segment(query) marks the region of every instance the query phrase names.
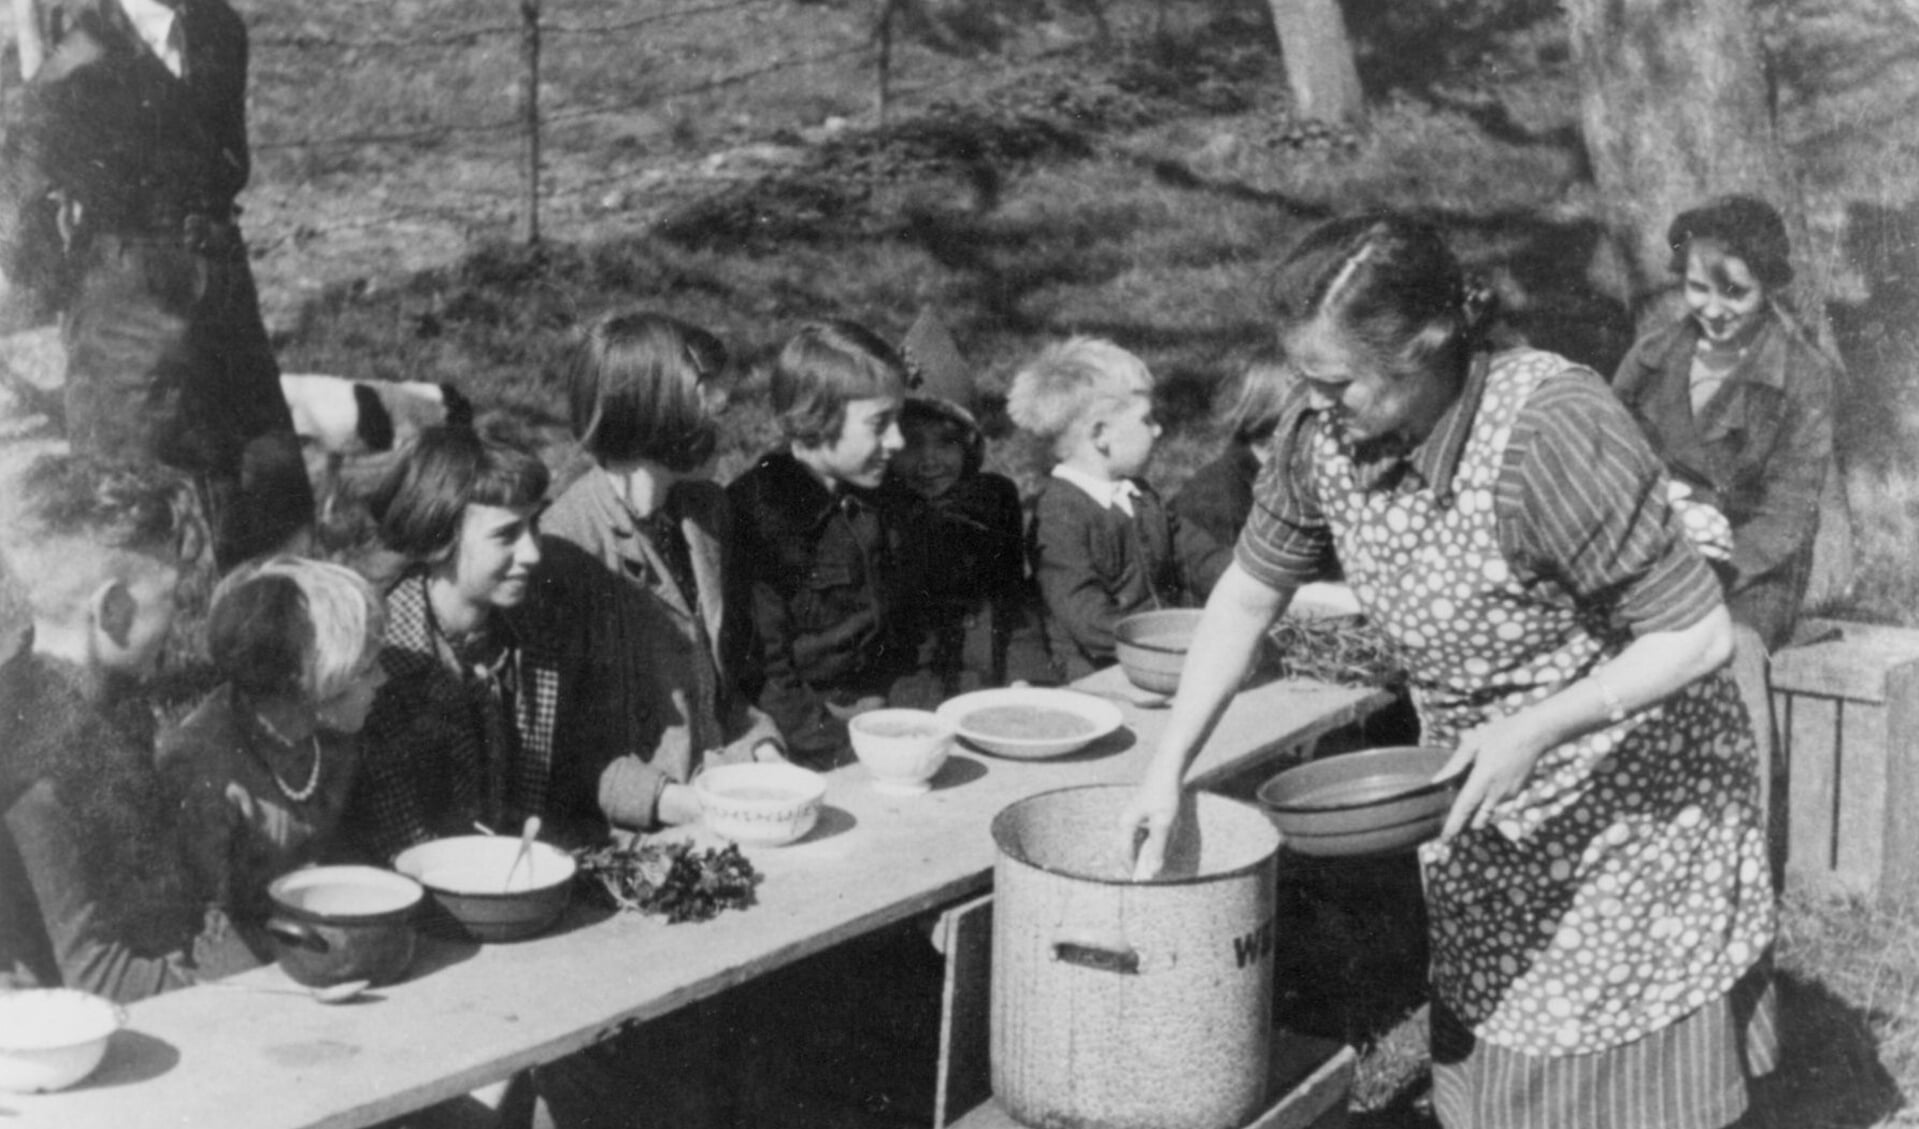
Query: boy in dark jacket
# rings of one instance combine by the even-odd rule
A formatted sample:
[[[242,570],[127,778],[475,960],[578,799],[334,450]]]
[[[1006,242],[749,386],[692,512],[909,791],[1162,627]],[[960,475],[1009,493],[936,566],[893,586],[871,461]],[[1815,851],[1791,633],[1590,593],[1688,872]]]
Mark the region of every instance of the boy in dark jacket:
[[[1049,348],[1015,376],[1007,406],[1016,425],[1050,443],[1057,464],[1038,496],[1034,521],[1034,567],[1045,608],[1050,649],[1066,680],[1077,679],[1115,662],[1115,631],[1120,621],[1135,612],[1187,605],[1190,595],[1181,558],[1199,560],[1210,550],[1210,540],[1195,529],[1183,529],[1151,487],[1141,478],[1161,431],[1152,406],[1153,375],[1138,358],[1109,341],[1080,336]]]
[[[735,552],[741,597],[749,601],[754,638],[736,664],[748,692],[780,728],[793,761],[821,769],[844,763],[851,753],[845,720],[887,701],[897,679],[913,670],[914,654],[896,618],[893,594],[903,582],[894,564],[891,526],[876,495],[892,456],[904,445],[897,422],[908,377],[904,362],[889,344],[856,323],[833,321],[805,326],[784,345],[771,377],[771,403],[789,448],[767,455],[726,489],[734,517]]]

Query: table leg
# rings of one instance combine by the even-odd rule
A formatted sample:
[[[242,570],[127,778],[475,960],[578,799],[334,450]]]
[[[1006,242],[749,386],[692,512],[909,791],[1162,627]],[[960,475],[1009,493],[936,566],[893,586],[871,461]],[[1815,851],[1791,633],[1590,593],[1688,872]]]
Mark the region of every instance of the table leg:
[[[934,940],[946,959],[942,993],[938,1072],[933,1129],[941,1129],[990,1097],[990,964],[992,941],[992,896],[986,895],[944,911],[935,923]]]

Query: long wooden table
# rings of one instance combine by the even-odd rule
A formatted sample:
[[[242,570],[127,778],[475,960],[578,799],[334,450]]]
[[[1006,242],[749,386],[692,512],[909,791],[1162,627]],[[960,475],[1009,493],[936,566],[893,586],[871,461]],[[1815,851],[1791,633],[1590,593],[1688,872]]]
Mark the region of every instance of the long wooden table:
[[[328,1007],[300,997],[197,987],[135,1004],[99,1071],[71,1091],[48,1095],[0,1095],[0,1124],[21,1129],[124,1129],[155,1126],[207,1129],[353,1129],[455,1097],[606,1038],[623,1025],[654,1018],[870,931],[989,890],[995,855],[989,820],[1010,802],[1057,787],[1138,780],[1167,715],[1132,703],[1144,698],[1115,668],[1085,679],[1077,688],[1121,701],[1126,726],[1086,751],[1056,760],[1018,763],[966,750],[956,752],[927,795],[900,798],[877,792],[860,765],[832,772],[819,826],[797,845],[748,852],[764,877],[755,907],[704,923],[669,926],[654,917],[606,912],[576,903],[554,932],[521,943],[477,946],[426,939],[407,980],[352,1004]],[[1201,785],[1256,768],[1331,730],[1366,716],[1386,699],[1377,691],[1278,681],[1246,690],[1231,704],[1194,767],[1191,779]],[[287,984],[283,973],[268,967],[238,978],[254,984]]]

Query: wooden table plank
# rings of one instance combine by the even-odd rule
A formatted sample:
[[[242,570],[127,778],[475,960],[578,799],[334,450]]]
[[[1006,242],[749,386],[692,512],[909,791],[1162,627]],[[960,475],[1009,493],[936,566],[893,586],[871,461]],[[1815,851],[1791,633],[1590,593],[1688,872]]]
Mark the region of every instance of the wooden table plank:
[[[894,797],[875,791],[859,765],[832,773],[820,826],[798,845],[747,852],[765,876],[755,907],[705,923],[668,926],[656,918],[573,907],[555,932],[530,941],[484,947],[429,940],[408,979],[353,1005],[329,1007],[298,998],[206,989],[176,992],[137,1004],[99,1072],[74,1090],[52,1095],[0,1095],[0,1119],[16,1129],[114,1129],[147,1125],[205,1129],[353,1129],[446,1099],[589,1045],[627,1024],[653,1018],[874,929],[988,890],[994,858],[989,819],[1010,802],[1056,787],[1137,780],[1167,712],[1124,705],[1126,727],[1088,751],[1052,761],[1014,762],[968,751],[956,753],[926,796]],[[1193,778],[1205,782],[1269,761],[1332,728],[1363,717],[1386,699],[1377,691],[1286,681],[1247,690],[1230,707],[1195,765]],[[1085,680],[1081,687],[1114,698],[1141,697],[1114,669]],[[242,979],[285,983],[277,969],[263,969]]]

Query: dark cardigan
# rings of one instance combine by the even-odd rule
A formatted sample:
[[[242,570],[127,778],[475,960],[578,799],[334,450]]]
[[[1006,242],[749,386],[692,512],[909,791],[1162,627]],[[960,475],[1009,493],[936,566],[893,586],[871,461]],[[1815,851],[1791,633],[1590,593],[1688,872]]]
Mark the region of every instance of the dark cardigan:
[[[1135,480],[1134,516],[1101,505],[1073,482],[1049,477],[1039,491],[1033,522],[1034,570],[1044,603],[1049,647],[1064,679],[1075,680],[1116,661],[1114,634],[1120,620],[1133,613],[1163,607],[1180,607],[1190,602],[1176,546],[1176,523],[1155,491],[1143,481]]]
[[[1695,418],[1688,383],[1699,334],[1689,316],[1640,340],[1620,365],[1612,385],[1676,480],[1692,486],[1696,497],[1720,508],[1733,528],[1733,551],[1726,600],[1735,620],[1753,627],[1771,649],[1789,638],[1808,579],[1823,487],[1833,465],[1832,400],[1839,368],[1777,310],[1772,310],[1741,365]]]
[[[6,839],[0,858],[0,947],[0,974],[91,991],[119,1001],[135,1000],[258,963],[223,913],[211,910],[219,866],[190,856],[179,823],[179,807],[153,763],[152,714],[138,695],[92,696],[84,692],[82,672],[27,651],[0,665],[0,808]]]

